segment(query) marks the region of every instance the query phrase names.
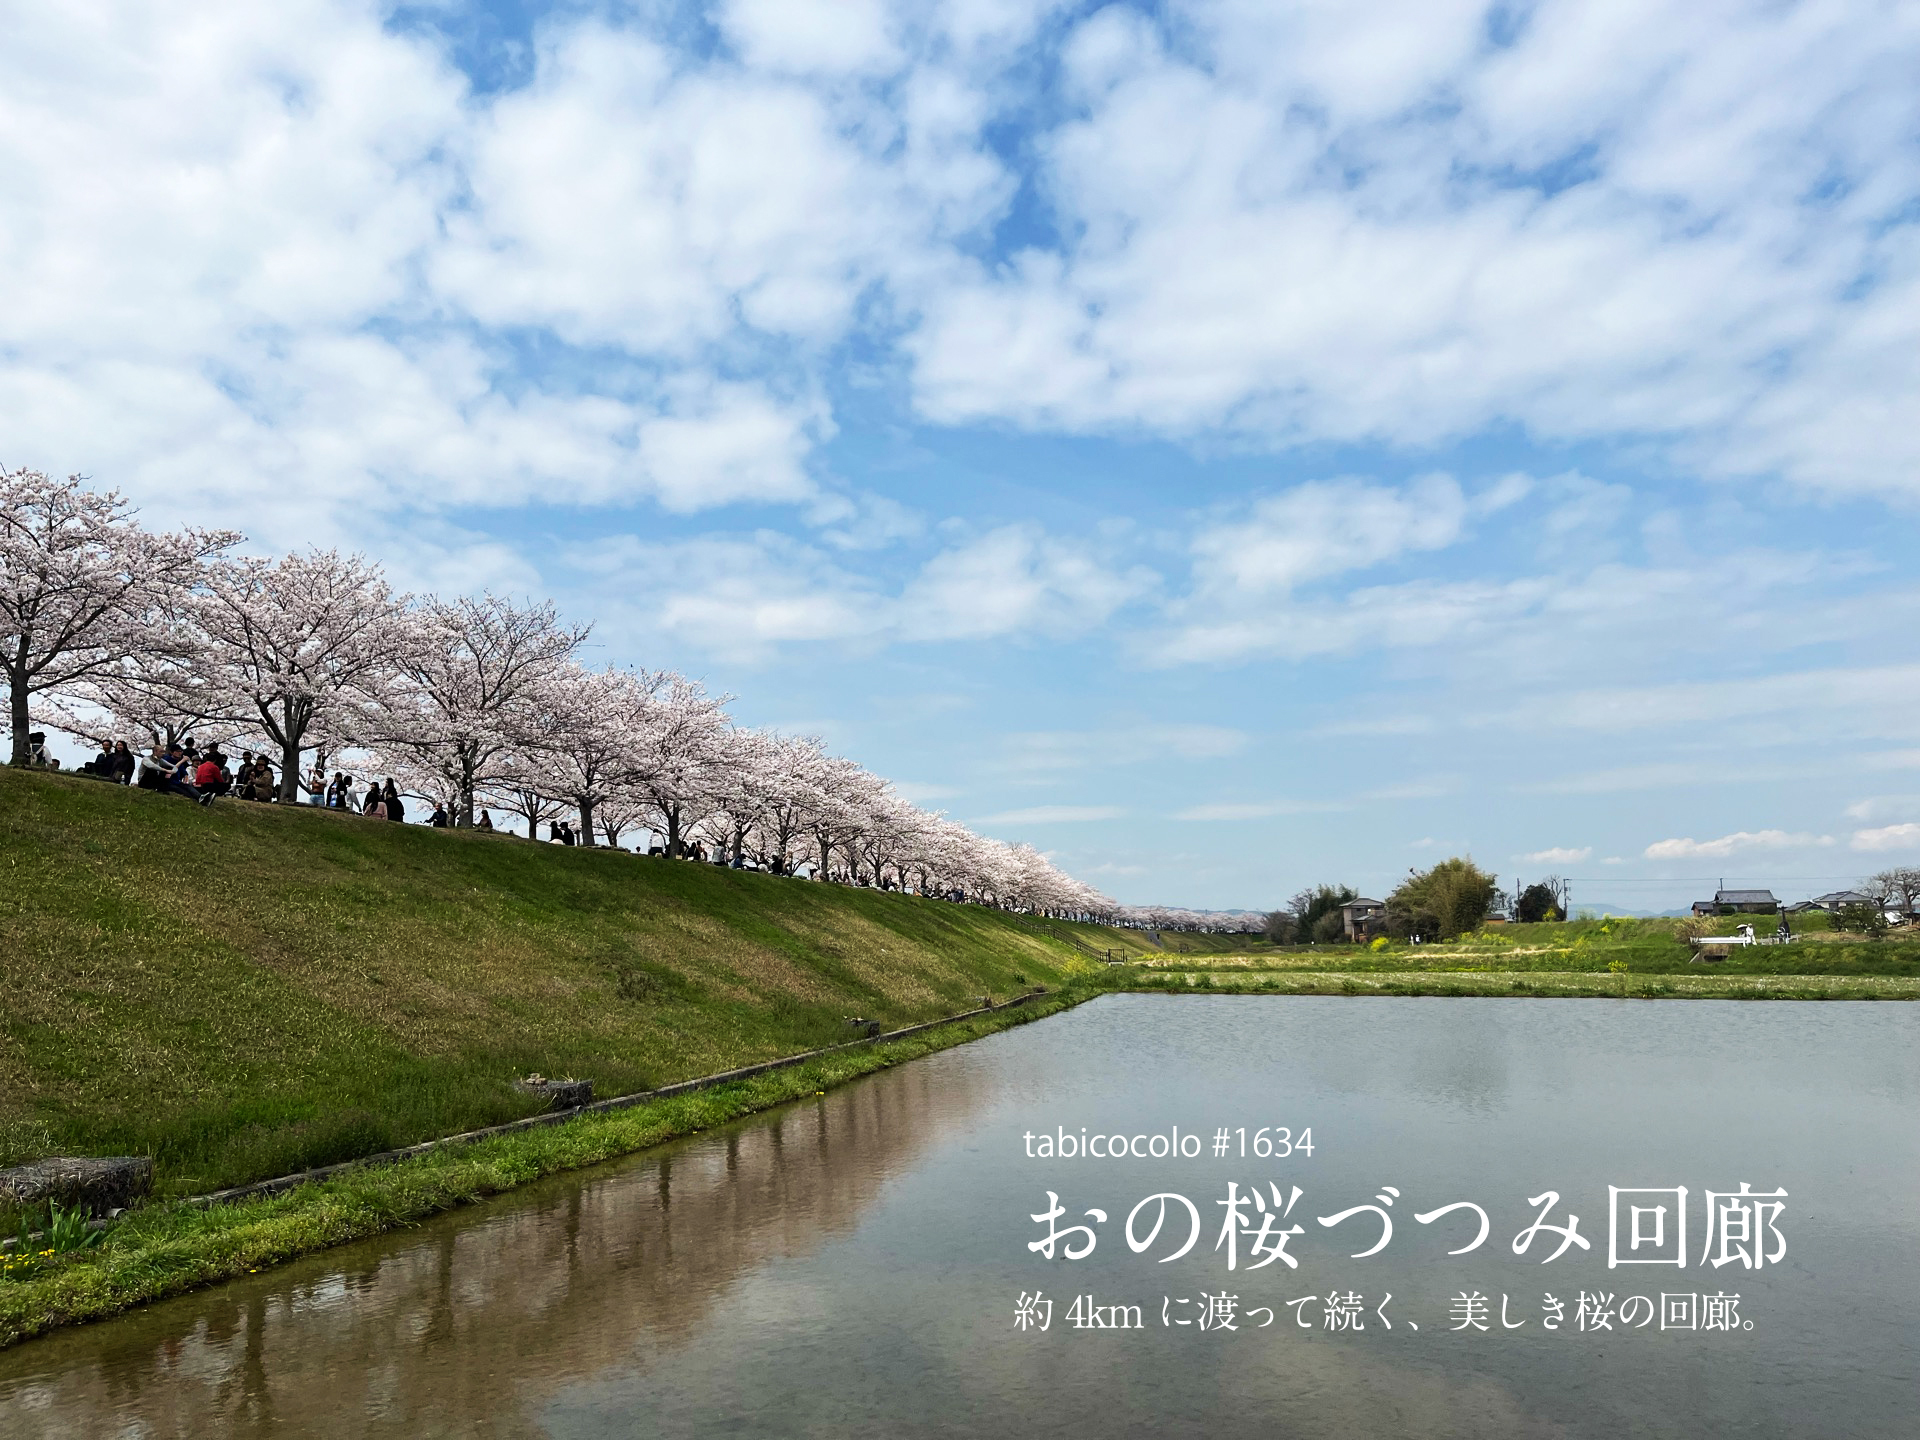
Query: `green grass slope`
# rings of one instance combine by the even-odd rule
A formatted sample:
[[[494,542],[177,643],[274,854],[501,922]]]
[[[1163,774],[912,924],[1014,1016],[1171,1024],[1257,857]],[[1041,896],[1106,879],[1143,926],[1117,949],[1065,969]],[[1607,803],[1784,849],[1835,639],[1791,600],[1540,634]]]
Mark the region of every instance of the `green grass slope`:
[[[1088,962],[1059,941],[981,908],[683,863],[377,822],[308,808],[220,802],[214,808],[75,778],[0,769],[0,1165],[54,1152],[153,1154],[162,1194],[190,1193],[350,1157],[531,1112],[510,1081],[525,1073],[592,1078],[600,1095],[620,1094],[848,1038],[844,1020],[857,1014],[900,1025],[966,1008],[972,997],[1052,983]]]

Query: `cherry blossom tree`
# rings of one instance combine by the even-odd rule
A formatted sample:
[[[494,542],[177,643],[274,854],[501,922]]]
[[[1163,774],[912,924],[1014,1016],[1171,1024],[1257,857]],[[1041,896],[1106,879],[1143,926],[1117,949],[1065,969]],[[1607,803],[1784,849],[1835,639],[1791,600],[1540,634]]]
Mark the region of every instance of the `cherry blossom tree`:
[[[147,629],[154,642],[123,656],[35,709],[34,716],[72,735],[97,742],[140,736],[156,750],[195,736],[202,742],[226,743],[247,728],[227,716],[227,697],[213,686],[202,660],[197,635],[172,602],[159,606]]]
[[[212,688],[223,696],[229,717],[258,729],[281,755],[279,794],[284,802],[296,799],[302,752],[314,748],[336,749],[361,740],[386,696],[401,642],[400,606],[377,568],[361,557],[318,549],[273,560],[246,557],[214,565],[193,612],[205,647],[204,663]]]
[[[231,531],[191,530],[155,535],[138,526],[126,501],[115,492],[91,492],[79,476],[56,481],[38,470],[0,470],[0,671],[8,685],[12,765],[28,763],[32,705],[36,695],[55,696],[105,674],[129,656],[165,652],[170,640],[158,618],[201,581],[204,563],[240,541]]]
[[[536,840],[538,827],[564,815],[568,807],[566,802],[551,792],[554,768],[548,755],[527,748],[523,741],[495,759],[483,799],[495,807],[524,819],[528,827],[528,838]]]
[[[578,812],[581,835],[590,840],[595,833],[597,807],[635,788],[641,778],[640,755],[653,714],[654,699],[667,678],[657,673],[613,667],[594,672],[569,661],[544,679],[531,698],[531,718],[524,745],[550,778],[539,790],[568,801]]]
[[[533,703],[540,686],[570,660],[588,634],[588,627],[564,625],[551,603],[522,606],[490,594],[447,601],[429,597],[405,611],[393,659],[393,678],[367,739],[379,754],[403,757],[413,768],[440,777],[457,827],[472,825],[476,792],[495,779],[494,765],[512,750],[533,721]]]
[[[668,856],[677,856],[692,825],[719,805],[717,772],[731,728],[723,706],[733,697],[709,695],[698,681],[669,672],[651,675],[645,719],[635,736],[633,784],[649,805],[651,826],[663,836]]]
[[[597,807],[595,817],[606,846],[620,849],[620,842],[628,833],[638,830],[645,832],[648,808],[643,798],[636,792],[622,790],[616,793]],[[582,835],[582,839],[587,843],[594,843],[591,836]]]
[[[741,750],[727,760],[735,768],[735,782],[744,793],[743,805],[752,810],[761,864],[791,874],[796,843],[805,835],[812,816],[826,800],[822,781],[832,761],[818,737],[790,737],[748,730]]]

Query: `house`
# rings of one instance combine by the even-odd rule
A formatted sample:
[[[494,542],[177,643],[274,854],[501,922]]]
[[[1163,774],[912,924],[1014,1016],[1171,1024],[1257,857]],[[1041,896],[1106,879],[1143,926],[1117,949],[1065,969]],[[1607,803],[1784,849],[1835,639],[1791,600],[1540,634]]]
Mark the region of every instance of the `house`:
[[[1695,902],[1692,908],[1695,915],[1772,914],[1779,912],[1779,903],[1770,890],[1740,890],[1718,889],[1712,901]]]
[[[1816,897],[1809,904],[1813,907],[1832,913],[1849,906],[1877,906],[1881,903],[1874,897],[1853,890],[1843,890]]]
[[[1386,909],[1384,902],[1366,898],[1357,898],[1341,907],[1345,937],[1350,941],[1365,942],[1384,932]]]

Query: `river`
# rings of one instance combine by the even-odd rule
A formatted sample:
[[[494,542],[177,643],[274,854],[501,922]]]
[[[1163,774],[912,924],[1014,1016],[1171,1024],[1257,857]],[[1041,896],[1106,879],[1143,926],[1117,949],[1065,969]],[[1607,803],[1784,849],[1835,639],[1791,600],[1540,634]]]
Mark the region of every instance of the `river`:
[[[9,1437],[402,1436],[994,1436],[1915,1436],[1920,1385],[1920,1009],[1913,1005],[1422,998],[1116,996],[873,1076],[810,1101],[219,1288],[0,1352],[0,1432]],[[1041,1134],[1140,1136],[1141,1158],[1030,1158]],[[1066,1235],[1044,1256],[1049,1190],[1095,1243]],[[1734,1201],[1710,1235],[1706,1195],[1745,1185],[1768,1201]],[[1313,1152],[1267,1155],[1282,1127]],[[1153,1159],[1156,1135],[1202,1153]],[[1743,1246],[1736,1225],[1750,1214],[1761,1237]]]

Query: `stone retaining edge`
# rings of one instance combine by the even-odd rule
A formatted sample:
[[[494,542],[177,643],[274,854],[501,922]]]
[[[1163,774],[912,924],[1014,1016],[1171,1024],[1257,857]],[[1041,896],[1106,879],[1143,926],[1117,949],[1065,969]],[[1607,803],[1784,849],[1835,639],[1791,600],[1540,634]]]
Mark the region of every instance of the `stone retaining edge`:
[[[936,1027],[1021,1006],[1045,990],[1026,993],[1004,1001],[877,1035],[671,1084],[662,1087],[431,1140],[403,1148],[166,1203],[202,1208],[281,1193],[309,1183],[318,1183],[351,1170],[396,1163],[451,1146],[470,1144],[497,1136],[561,1123],[583,1115],[610,1112],[742,1080],[850,1049],[904,1038]]]

